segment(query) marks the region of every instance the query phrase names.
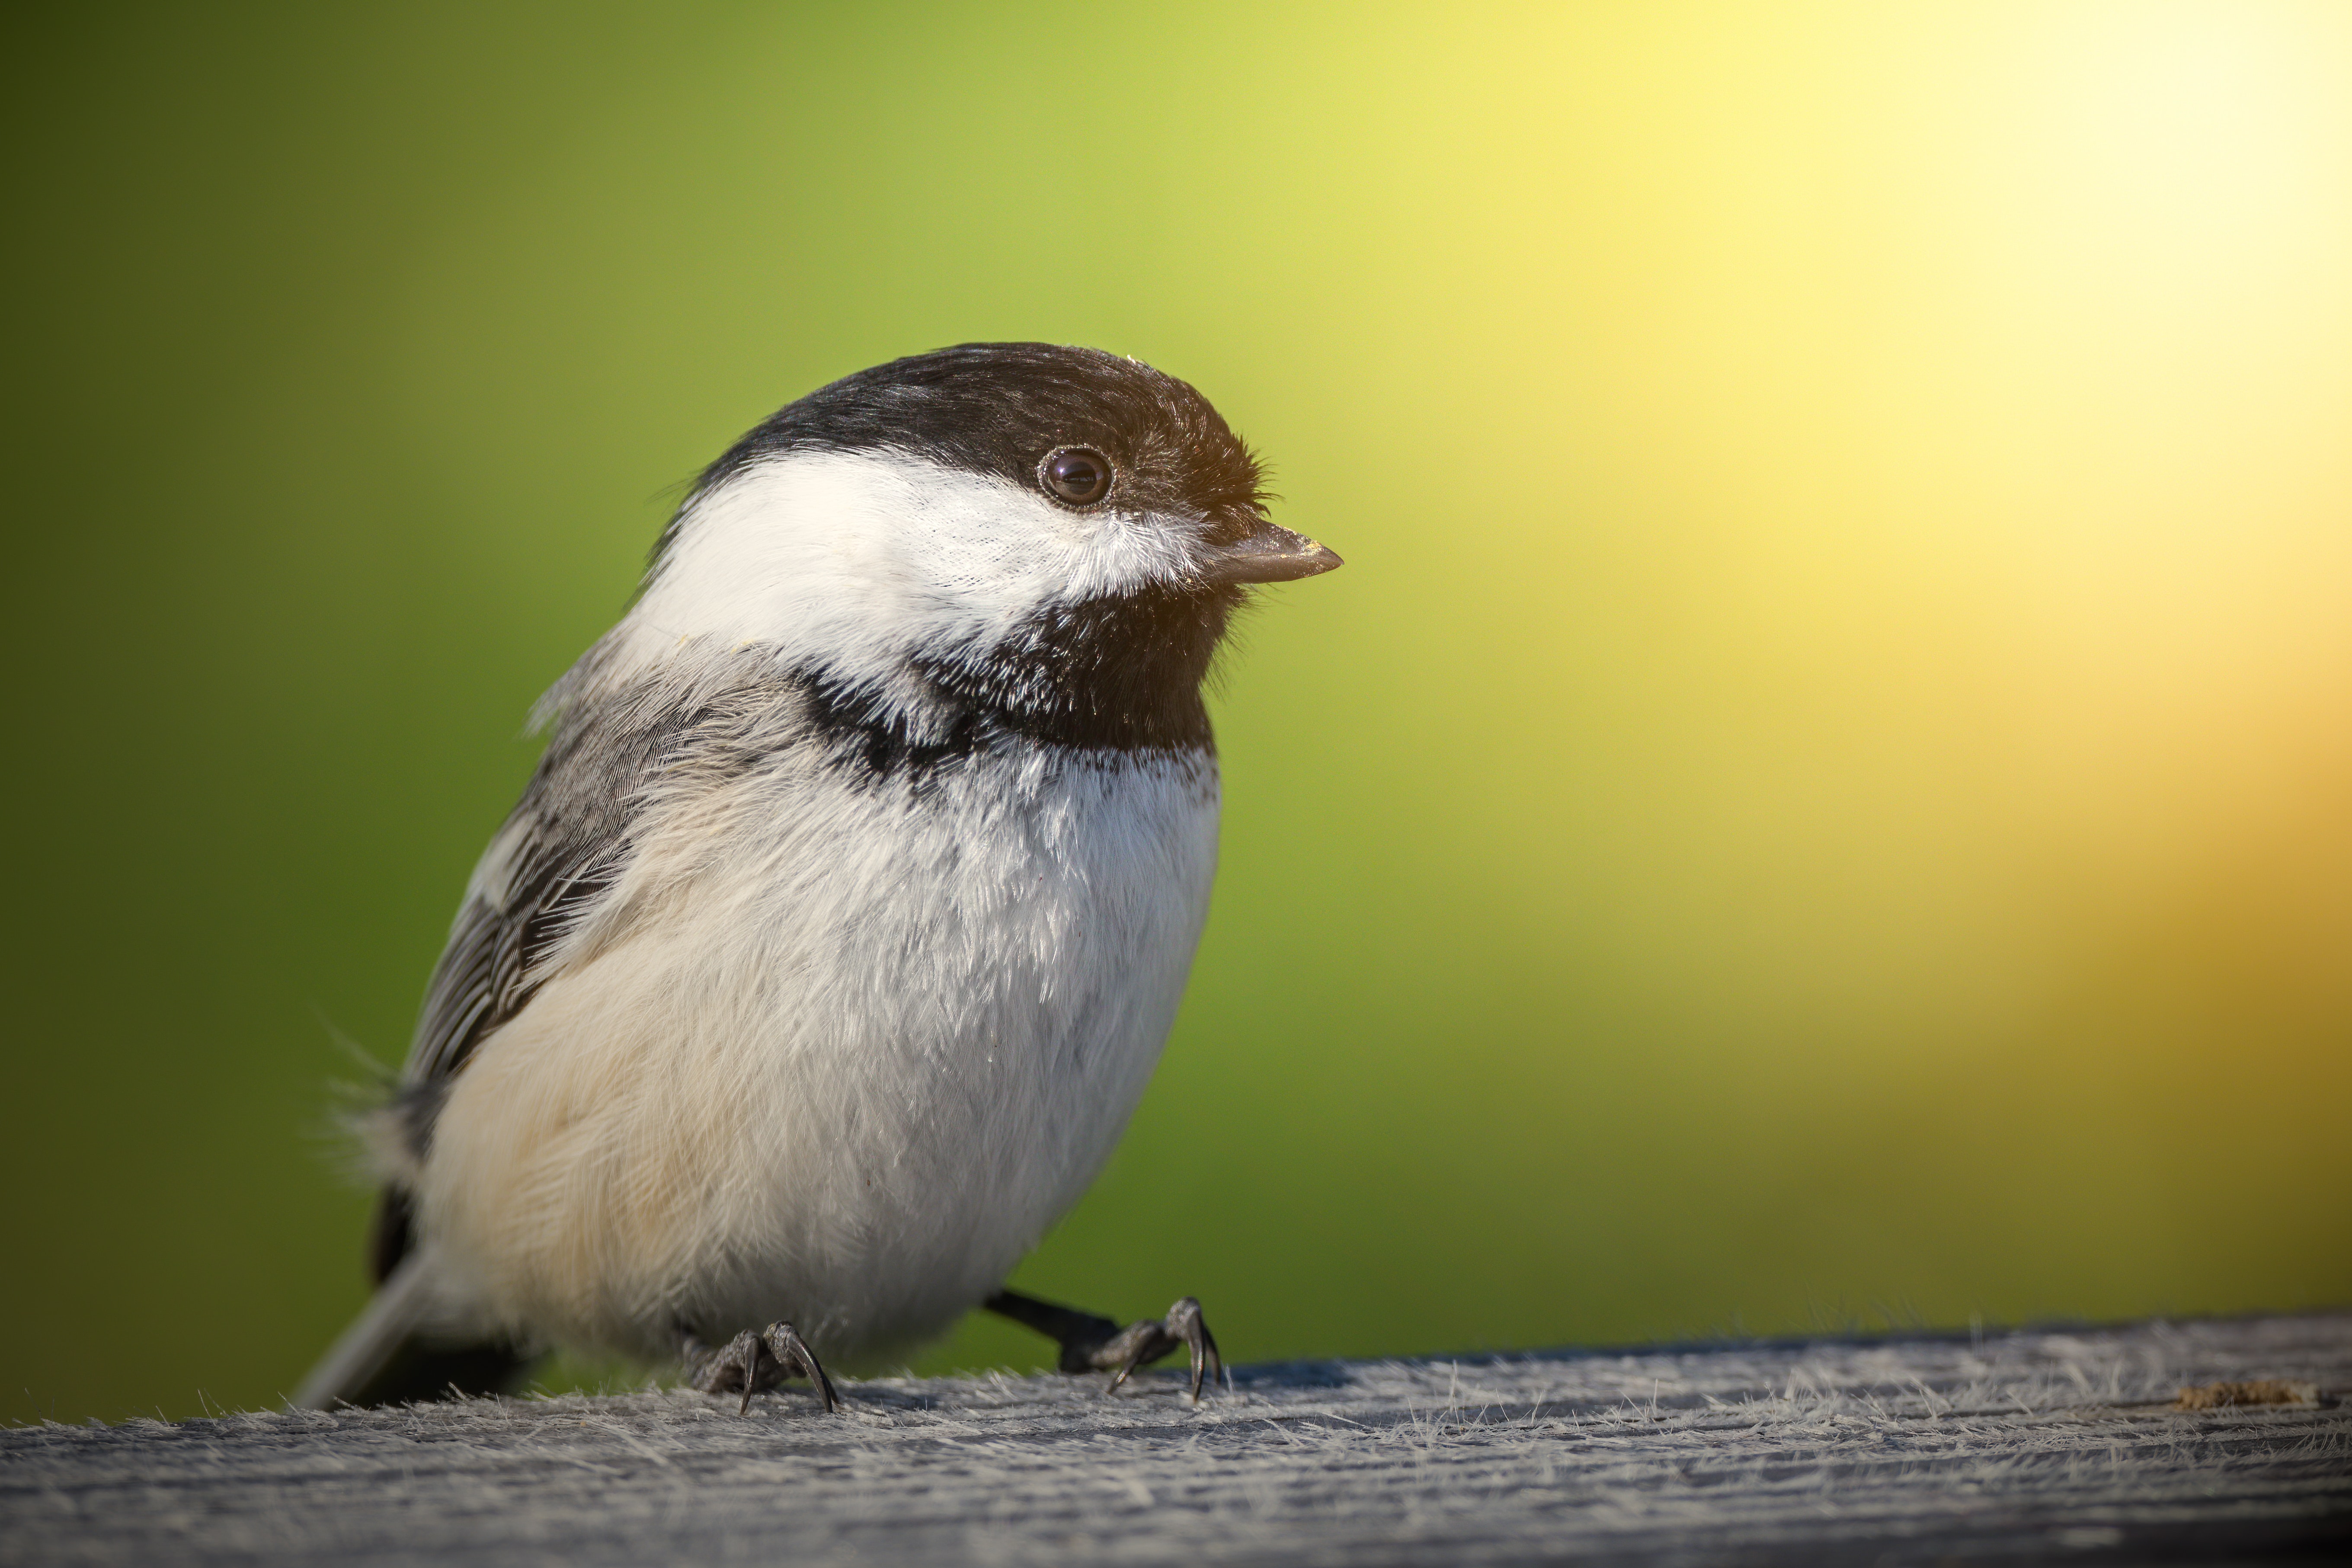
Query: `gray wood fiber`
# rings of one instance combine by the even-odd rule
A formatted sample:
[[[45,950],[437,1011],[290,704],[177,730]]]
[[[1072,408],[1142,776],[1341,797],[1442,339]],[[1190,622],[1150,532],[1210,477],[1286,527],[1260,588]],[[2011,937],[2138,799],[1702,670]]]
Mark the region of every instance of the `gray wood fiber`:
[[[1192,1408],[1168,1373],[1115,1398],[1095,1379],[1025,1377],[845,1382],[845,1413],[828,1419],[796,1388],[761,1397],[740,1417],[734,1402],[672,1389],[326,1414],[252,1413],[195,1421],[0,1430],[0,1560],[11,1563],[1917,1563],[2352,1560],[2352,1314],[1957,1337],[1244,1367],[1233,1393]],[[2170,1409],[2182,1386],[2259,1378],[2312,1385],[2310,1405]]]

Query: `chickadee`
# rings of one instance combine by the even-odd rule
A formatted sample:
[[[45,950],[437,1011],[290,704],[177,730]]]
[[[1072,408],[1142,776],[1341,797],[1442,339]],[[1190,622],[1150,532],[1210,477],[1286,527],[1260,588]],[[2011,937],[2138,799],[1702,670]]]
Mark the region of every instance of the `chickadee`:
[[[971,343],[876,366],[816,391],[761,423],[706,470],[661,535],[635,603],[541,701],[553,736],[520,802],[481,858],[435,973],[396,1096],[365,1127],[384,1182],[371,1245],[379,1293],[295,1395],[298,1406],[392,1403],[511,1386],[535,1352],[554,1345],[683,1363],[697,1388],[743,1396],[798,1375],[833,1408],[824,1361],[909,1347],[979,1303],[1055,1338],[1063,1369],[1118,1373],[1187,1348],[1194,1398],[1218,1353],[1195,1300],[1132,1327],[1001,1289],[1005,1276],[1090,1184],[1121,1134],[1163,1047],[1202,927],[1216,857],[1220,776],[1201,683],[1250,585],[1311,576],[1341,564],[1328,548],[1267,521],[1256,459],[1192,386],[1129,360],[1079,347]]]

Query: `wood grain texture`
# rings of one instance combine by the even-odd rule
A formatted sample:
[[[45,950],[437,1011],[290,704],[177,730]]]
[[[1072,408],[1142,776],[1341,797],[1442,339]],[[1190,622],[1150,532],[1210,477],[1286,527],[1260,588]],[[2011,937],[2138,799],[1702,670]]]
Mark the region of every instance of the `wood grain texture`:
[[[12,1563],[1289,1563],[2149,1562],[2323,1561],[2352,1549],[2352,1314],[1964,1337],[1750,1344],[1374,1363],[1289,1363],[1241,1369],[1234,1392],[1193,1409],[1165,1373],[1131,1395],[1104,1398],[1098,1380],[1008,1377],[844,1382],[845,1414],[828,1419],[797,1389],[761,1397],[740,1417],[733,1401],[668,1389],[331,1414],[257,1413],[185,1422],[0,1431],[0,1560]],[[2184,1386],[2279,1383],[2312,1403],[2175,1407]]]

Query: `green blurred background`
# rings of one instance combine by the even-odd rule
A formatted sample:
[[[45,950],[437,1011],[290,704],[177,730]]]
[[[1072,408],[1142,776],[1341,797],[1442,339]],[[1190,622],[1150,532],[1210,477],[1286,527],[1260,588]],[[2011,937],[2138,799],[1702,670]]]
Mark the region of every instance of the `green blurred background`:
[[[1832,1327],[2294,1308],[2352,1299],[2352,13],[2342,5],[960,5],[121,6],[19,18],[7,57],[11,756],[0,1418],[177,1414],[275,1399],[362,1301],[362,1193],[327,1132],[344,1037],[394,1061],[468,867],[528,773],[527,707],[620,609],[678,482],[769,409],[857,366],[965,339],[1097,343],[1194,380],[1276,465],[1282,521],[1335,544],[1348,570],[1275,595],[1250,622],[1216,702],[1228,779],[1223,878],[1189,1000],[1160,1073],[1108,1175],[1017,1277],[1025,1288],[1132,1316],[1197,1291],[1237,1358],[1385,1353]],[[1040,1342],[974,1322],[921,1364],[1035,1364]]]

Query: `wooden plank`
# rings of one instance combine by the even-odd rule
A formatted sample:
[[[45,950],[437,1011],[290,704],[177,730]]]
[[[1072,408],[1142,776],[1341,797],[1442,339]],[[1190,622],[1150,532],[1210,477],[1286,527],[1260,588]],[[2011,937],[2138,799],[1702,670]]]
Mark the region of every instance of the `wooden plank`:
[[[52,1563],[1804,1563],[2230,1561],[2255,1552],[2352,1549],[2352,1314],[1964,1337],[1705,1346],[1381,1363],[1307,1363],[1241,1369],[1234,1391],[1192,1408],[1166,1373],[1128,1395],[1104,1397],[1098,1380],[1008,1377],[847,1382],[845,1413],[826,1418],[797,1390],[761,1397],[740,1417],[734,1403],[671,1389],[331,1414],[256,1413],[197,1421],[0,1431],[0,1562]],[[2182,1387],[2267,1380],[2292,1404],[2176,1405]]]

